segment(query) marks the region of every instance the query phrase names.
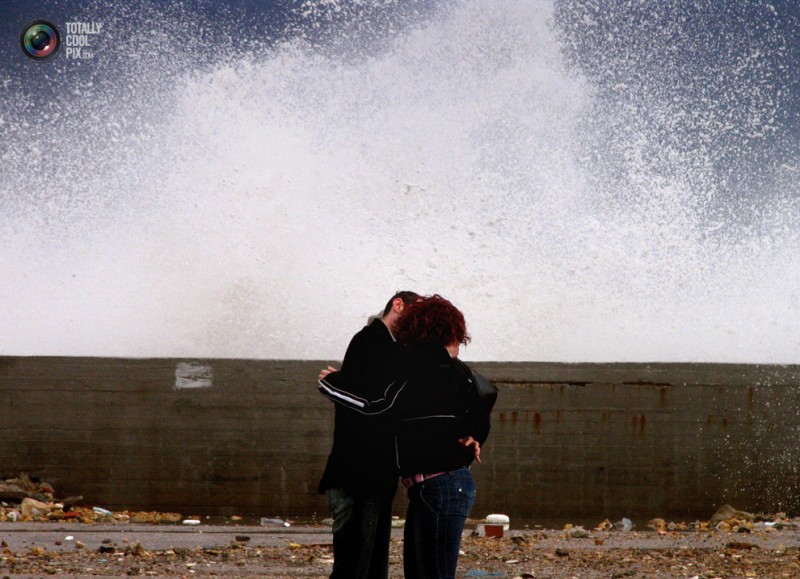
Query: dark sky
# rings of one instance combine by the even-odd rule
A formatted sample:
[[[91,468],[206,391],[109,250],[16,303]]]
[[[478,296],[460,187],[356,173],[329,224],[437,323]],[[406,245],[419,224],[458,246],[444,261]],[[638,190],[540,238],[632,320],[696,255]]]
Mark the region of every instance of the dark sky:
[[[198,51],[198,59],[233,49],[245,51],[269,47],[274,41],[300,34],[322,37],[333,28],[349,27],[349,35],[379,34],[378,29],[391,20],[395,24],[398,10],[409,13],[436,3],[431,0],[404,0],[399,8],[357,8],[303,15],[301,0],[203,0],[187,3],[159,2],[154,0],[110,3],[69,0],[26,0],[20,1],[0,1],[0,71],[4,81],[22,79],[31,83],[43,75],[56,75],[64,83],[92,68],[108,71],[131,51],[131,37],[146,31],[158,31],[163,51]],[[621,0],[557,0],[556,17],[566,53],[573,64],[601,87],[626,82],[637,83],[637,76],[658,66],[664,73],[664,82],[677,92],[685,88],[687,78],[701,75],[738,57],[744,45],[762,44],[772,51],[771,57],[783,78],[786,117],[793,117],[800,106],[798,94],[800,55],[800,3],[794,0],[717,2],[713,1],[666,0],[658,2],[625,2]],[[25,57],[18,44],[26,24],[39,19],[49,20],[61,29],[66,21],[101,21],[107,26],[94,62],[67,61],[63,50],[44,66]],[[775,50],[781,42],[786,45],[782,51]]]
[[[716,143],[711,155],[720,179],[731,190],[748,190],[759,173],[772,180],[778,167],[797,163],[800,128],[800,2],[793,0],[760,1],[666,0],[655,2],[629,2],[621,0],[557,0],[555,16],[561,47],[568,64],[590,80],[600,98],[596,118],[605,123],[619,110],[632,110],[629,130],[656,134],[651,142],[680,151],[693,149],[712,139]],[[160,67],[164,56],[175,55],[200,72],[223,55],[252,54],[270,50],[276,42],[298,36],[324,44],[328,53],[337,49],[337,38],[347,38],[350,59],[353,39],[363,39],[372,51],[383,30],[412,21],[437,3],[431,0],[405,0],[396,6],[370,8],[341,1],[341,12],[323,8],[309,14],[300,0],[228,1],[203,0],[184,4],[152,1],[118,2],[109,8],[109,2],[64,0],[48,1],[0,1],[0,89],[4,105],[26,111],[76,90],[95,91],[112,84],[116,87],[137,82],[137,67]],[[64,46],[50,61],[40,63],[26,57],[20,47],[20,35],[30,21],[46,18],[62,30],[69,21],[101,21],[106,29],[96,40],[94,60],[68,60]],[[753,110],[773,124],[768,132],[754,139],[747,135],[756,132]],[[623,149],[627,132],[609,127],[591,127],[597,134],[614,134]],[[616,144],[603,140],[597,153],[603,155]],[[613,167],[600,167],[604,174],[615,171]],[[169,71],[165,69],[163,83],[169,84]],[[172,75],[185,69],[174,66]]]

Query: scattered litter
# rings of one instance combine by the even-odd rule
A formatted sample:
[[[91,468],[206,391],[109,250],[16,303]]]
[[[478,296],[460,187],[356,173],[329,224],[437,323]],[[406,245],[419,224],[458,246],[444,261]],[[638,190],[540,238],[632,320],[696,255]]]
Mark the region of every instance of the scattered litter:
[[[613,524],[614,529],[619,531],[628,532],[632,530],[634,526],[633,522],[627,518],[622,518],[621,520]]]
[[[728,542],[725,546],[726,549],[740,550],[744,550],[759,549],[758,545],[750,543],[744,542]]]
[[[0,481],[0,500],[5,501],[21,502],[25,498],[31,498],[41,502],[48,502],[52,501],[55,494],[53,487],[48,483],[32,479],[28,474],[20,474],[19,477],[8,479],[4,481]]]
[[[572,538],[587,538],[591,535],[588,531],[581,526],[576,526],[578,527],[574,527],[568,531],[568,535]]]
[[[21,501],[20,509],[23,517],[37,517],[47,515],[53,508],[47,503],[28,497],[26,497]]]
[[[748,521],[752,521],[756,518],[754,514],[738,510],[728,504],[724,504],[718,508],[716,512],[711,516],[710,522],[715,523],[731,519],[736,519]]]
[[[503,537],[504,533],[504,525],[494,524],[479,524],[477,527],[477,532],[478,536],[485,537],[490,537],[499,538]]]
[[[523,535],[515,535],[517,536],[512,536],[511,539],[512,543],[517,544],[515,545],[520,545],[528,543],[528,539]]]
[[[139,541],[135,541],[134,543],[127,546],[124,553],[127,556],[141,557],[147,554],[147,551],[143,547]]]
[[[265,517],[260,519],[261,526],[283,526],[287,527],[291,526],[290,523],[279,518],[267,518]]]
[[[491,514],[485,517],[485,523],[478,525],[476,531],[478,536],[485,537],[493,537],[500,538],[504,536],[504,532],[510,529],[510,519],[507,515],[501,514]]]
[[[609,531],[614,528],[613,524],[611,523],[609,519],[605,519],[605,520],[598,524],[594,529],[596,531]]]

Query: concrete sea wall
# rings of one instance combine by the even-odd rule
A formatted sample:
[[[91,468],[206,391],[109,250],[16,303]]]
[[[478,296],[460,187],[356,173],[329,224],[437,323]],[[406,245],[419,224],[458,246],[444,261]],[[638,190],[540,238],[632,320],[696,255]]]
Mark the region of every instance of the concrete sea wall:
[[[750,511],[800,511],[800,367],[702,364],[611,364],[478,363],[474,366],[499,386],[500,396],[493,417],[493,430],[484,450],[484,463],[472,468],[480,488],[475,516],[501,511],[523,519],[651,517],[706,518],[723,502]],[[310,516],[328,516],[324,500],[315,492],[331,442],[333,407],[316,392],[315,374],[330,361],[220,360],[0,357],[0,477],[9,478],[24,472],[52,483],[61,497],[81,494],[87,503],[115,509],[170,510],[188,514]],[[398,496],[397,513],[401,514],[404,498]]]

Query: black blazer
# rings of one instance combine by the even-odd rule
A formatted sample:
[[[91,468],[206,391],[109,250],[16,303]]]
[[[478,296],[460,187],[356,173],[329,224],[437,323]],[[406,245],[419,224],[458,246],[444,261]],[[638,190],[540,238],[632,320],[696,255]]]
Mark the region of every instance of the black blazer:
[[[323,493],[329,488],[342,487],[351,495],[391,500],[397,488],[398,469],[394,457],[394,430],[386,417],[366,415],[338,403],[335,407],[335,420],[333,446],[317,491]],[[346,381],[355,396],[371,399],[380,397],[385,384],[398,374],[401,349],[383,322],[376,318],[353,337],[346,352],[339,375]]]

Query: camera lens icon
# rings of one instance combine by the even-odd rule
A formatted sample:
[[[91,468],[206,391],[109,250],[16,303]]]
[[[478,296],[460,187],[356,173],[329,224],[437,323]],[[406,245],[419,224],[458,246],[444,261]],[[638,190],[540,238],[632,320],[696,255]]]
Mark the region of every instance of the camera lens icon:
[[[60,44],[60,35],[55,25],[46,21],[37,21],[28,25],[21,35],[20,41],[23,52],[29,57],[36,60],[45,60],[50,58],[58,51]]]

